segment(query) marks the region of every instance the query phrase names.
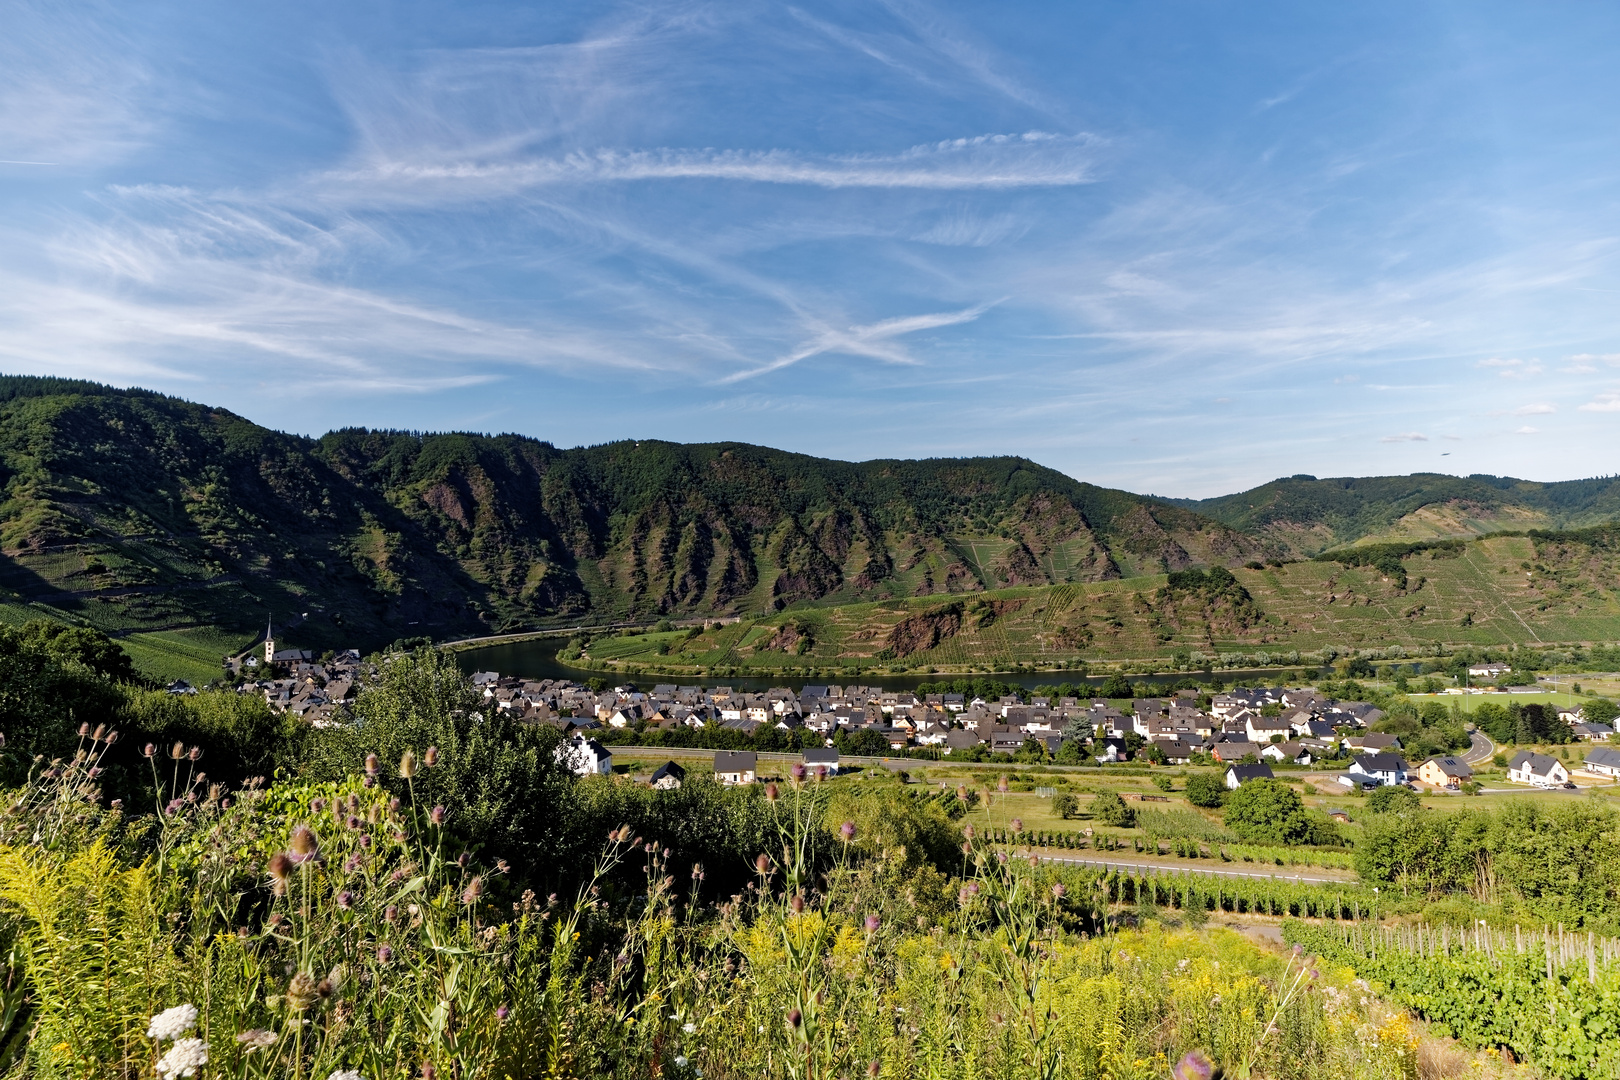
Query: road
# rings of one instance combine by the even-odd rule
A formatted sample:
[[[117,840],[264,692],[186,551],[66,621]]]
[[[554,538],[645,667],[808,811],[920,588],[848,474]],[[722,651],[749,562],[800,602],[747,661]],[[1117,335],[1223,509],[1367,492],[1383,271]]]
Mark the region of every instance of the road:
[[[1260,869],[1242,869],[1225,866],[1216,867],[1193,865],[1183,861],[1174,862],[1142,860],[1124,861],[1068,855],[1040,855],[1041,861],[1127,871],[1151,870],[1168,873],[1184,872],[1209,876],[1233,878],[1257,878],[1314,884],[1332,884],[1350,886],[1357,884],[1355,877],[1338,877],[1310,876],[1303,872],[1288,872],[1282,868],[1272,871]],[[1312,868],[1315,874],[1320,875],[1322,871]]]
[[[1497,747],[1487,735],[1476,729],[1470,733],[1471,745],[1469,750],[1463,756],[1464,762],[1470,765],[1479,765],[1489,761],[1497,751]]]

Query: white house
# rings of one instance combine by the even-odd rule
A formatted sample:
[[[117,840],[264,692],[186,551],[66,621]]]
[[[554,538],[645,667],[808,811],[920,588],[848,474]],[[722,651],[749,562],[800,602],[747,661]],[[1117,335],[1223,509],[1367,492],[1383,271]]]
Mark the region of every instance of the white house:
[[[1269,765],[1264,763],[1248,765],[1231,765],[1225,775],[1225,784],[1228,789],[1235,790],[1244,783],[1258,779],[1274,779],[1274,774]]]
[[[1246,720],[1245,729],[1249,742],[1258,743],[1266,743],[1271,741],[1272,736],[1278,736],[1285,739],[1294,733],[1291,723],[1281,717],[1268,718],[1252,713]]]
[[[722,783],[733,785],[754,783],[757,775],[757,753],[752,751],[720,751],[715,754],[714,771],[716,779]]]
[[[1359,754],[1353,758],[1347,771],[1349,775],[1365,786],[1369,784],[1380,785],[1393,785],[1405,783],[1408,773],[1407,763],[1399,756],[1389,753]]]
[[[802,761],[808,773],[814,775],[820,770],[824,769],[827,776],[836,776],[840,770],[840,758],[839,751],[834,748],[806,748],[802,754]]]
[[[1530,751],[1520,751],[1509,763],[1508,775],[1511,781],[1545,788],[1560,787],[1569,781],[1568,769],[1555,758]]]
[[[597,741],[577,734],[558,745],[555,754],[556,760],[577,775],[609,775],[612,771],[612,754]]]
[[[1620,750],[1610,750],[1609,746],[1600,746],[1587,755],[1581,766],[1589,772],[1596,772],[1601,776],[1615,776],[1620,777]]]
[[[683,767],[671,759],[653,773],[649,781],[651,787],[658,790],[672,790],[680,788],[685,779],[685,771]]]
[[[1605,747],[1593,749],[1586,757],[1583,762],[1583,766],[1586,772],[1615,777],[1620,777],[1620,750]]]
[[[1511,673],[1512,669],[1509,665],[1499,662],[1487,662],[1468,666],[1468,673],[1471,678],[1483,678],[1494,679],[1506,674]]]

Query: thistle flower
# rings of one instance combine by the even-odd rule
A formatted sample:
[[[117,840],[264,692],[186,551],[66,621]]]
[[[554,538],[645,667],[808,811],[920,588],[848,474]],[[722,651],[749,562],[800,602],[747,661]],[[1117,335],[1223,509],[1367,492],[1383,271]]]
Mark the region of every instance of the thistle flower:
[[[1021,833],[1023,829],[1023,823],[1021,818],[1013,818],[1010,824],[1011,830],[1015,835]]]
[[[185,755],[185,748],[182,742],[176,741],[171,748],[170,753],[171,759],[178,761]]]
[[[287,883],[293,872],[293,859],[285,852],[276,852],[270,859],[267,865],[267,872],[271,876],[273,888],[277,896],[284,894]]]
[[[755,863],[756,871],[762,875],[768,873],[771,867],[770,859],[766,854],[762,853],[756,857]]]
[[[767,783],[765,790],[765,797],[768,802],[773,804],[777,802],[779,797],[779,792],[776,783]]]
[[[846,843],[853,841],[857,831],[855,823],[851,820],[847,820],[842,823],[839,830],[842,840]]]
[[[1064,896],[1066,892],[1065,886],[1061,883],[1055,883],[1051,888],[1052,897],[1056,900],[1061,900]]]
[[[790,1028],[796,1029],[800,1026],[802,1019],[802,1014],[799,1009],[795,1008],[788,1011],[786,1018],[788,1024]]]
[[[91,733],[92,741],[97,742],[101,741],[104,737],[106,733],[106,728],[105,724],[98,724]]]
[[[436,1068],[430,1063],[424,1063],[420,1072],[421,1080],[436,1080]]]
[[[335,899],[337,906],[342,910],[353,910],[354,894],[348,890],[343,890],[338,893]]]
[[[430,820],[433,825],[438,826],[443,825],[447,815],[447,809],[442,805],[436,805],[430,812]]]
[[[252,1029],[241,1033],[236,1036],[236,1042],[249,1051],[268,1048],[276,1043],[278,1037],[275,1032],[264,1029]]]
[[[378,947],[376,955],[379,964],[387,965],[393,959],[394,951],[390,946],[383,944]]]
[[[368,753],[364,760],[364,769],[367,776],[374,777],[378,774],[380,767],[379,761],[375,753]]]
[[[969,824],[963,827],[963,835],[967,840],[971,840],[975,834],[973,826]]]
[[[208,1062],[208,1044],[199,1038],[185,1038],[177,1041],[155,1066],[156,1073],[161,1077],[167,1078],[192,1076]]]
[[[383,915],[384,921],[391,924],[397,920],[398,914],[398,909],[396,905],[390,904],[385,907]]]
[[[326,805],[326,801],[324,797],[317,797],[311,800],[310,807],[312,813],[320,813],[324,812]]]
[[[120,731],[113,730],[108,732],[105,738],[106,745],[110,746],[117,742],[120,736]],[[4,736],[0,733],[0,747],[4,746]]]
[[[1208,1057],[1198,1050],[1193,1050],[1185,1054],[1171,1070],[1174,1080],[1211,1080],[1218,1075],[1215,1067]]]
[[[157,749],[154,743],[146,743],[142,751],[143,756],[149,759],[154,758]]]
[[[159,1041],[176,1040],[197,1025],[198,1009],[193,1004],[186,1003],[165,1010],[150,1018],[147,1038]]]
[[[874,914],[868,914],[864,921],[865,931],[869,934],[874,933],[880,928],[880,919],[878,915]]]
[[[484,888],[482,876],[476,875],[469,880],[463,891],[461,898],[464,905],[471,906],[477,903],[483,894]]]
[[[881,1074],[881,1061],[875,1058],[870,1061],[867,1070],[868,1077],[875,1078]]]
[[[91,730],[88,722],[82,722],[77,729],[77,733],[81,738],[89,735]]]
[[[361,827],[362,823],[361,819],[357,815],[351,814],[347,816],[345,823],[350,830],[357,830]]]
[[[498,1021],[503,1022],[507,1019],[510,1014],[509,1006],[503,1005],[497,1007],[494,1015]]]
[[[287,1005],[295,1011],[302,1012],[314,1004],[319,998],[316,980],[306,972],[299,972],[290,981],[286,997]]]
[[[805,903],[803,897],[799,894],[794,894],[789,901],[789,907],[795,915],[803,913]]]
[[[190,761],[194,763],[200,760],[204,750],[199,746],[193,746],[188,752],[187,756]]]
[[[318,851],[318,843],[314,833],[307,825],[300,824],[293,829],[289,843],[290,857],[294,863],[302,864],[315,857]]]
[[[807,772],[806,768],[802,762],[792,764],[790,772],[793,781],[796,785],[805,779]]]
[[[431,768],[436,767],[439,761],[439,749],[435,746],[429,746],[424,754],[423,763],[426,767]]]
[[[1001,794],[1005,794],[1009,792],[1010,787],[1008,778],[1003,776],[998,779],[997,789]]]
[[[471,858],[468,852],[463,851],[457,856],[456,861],[458,868],[464,869],[470,864]]]
[[[408,780],[414,778],[417,770],[417,759],[414,751],[407,749],[402,755],[399,765],[399,773],[400,777]]]

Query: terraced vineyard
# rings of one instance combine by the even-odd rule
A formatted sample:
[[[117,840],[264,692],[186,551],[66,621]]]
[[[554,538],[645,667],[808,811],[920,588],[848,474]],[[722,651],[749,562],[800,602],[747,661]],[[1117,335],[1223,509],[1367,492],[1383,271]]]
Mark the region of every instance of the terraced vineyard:
[[[591,659],[682,670],[735,667],[788,668],[890,665],[945,671],[1005,669],[1015,664],[1069,665],[1081,661],[1243,655],[1256,663],[1292,663],[1305,651],[1402,646],[1420,655],[1436,645],[1493,645],[1615,640],[1620,637],[1620,576],[1612,556],[1589,546],[1505,535],[1471,542],[1459,550],[1420,552],[1405,559],[1406,588],[1377,569],[1316,560],[1232,572],[1261,615],[1252,625],[1221,624],[1218,609],[1190,613],[1166,591],[1167,575],[1102,582],[998,590],[952,600],[930,597],[798,609],[705,631],[602,639],[590,648]],[[792,649],[768,647],[786,636],[796,641]],[[919,638],[909,631],[932,624],[940,628]]]

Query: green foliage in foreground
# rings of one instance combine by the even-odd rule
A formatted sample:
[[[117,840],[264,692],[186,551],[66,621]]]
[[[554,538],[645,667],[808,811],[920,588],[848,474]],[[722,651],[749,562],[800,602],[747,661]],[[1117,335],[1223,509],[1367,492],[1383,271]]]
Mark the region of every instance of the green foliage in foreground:
[[[829,1078],[863,1072],[875,1077],[1161,1078],[1185,1051],[1205,1050],[1233,1077],[1378,1079],[1412,1075],[1417,1038],[1403,1016],[1354,1001],[1335,972],[1317,976],[1226,931],[1116,930],[1117,903],[1145,886],[1126,878],[1068,873],[981,843],[958,881],[910,876],[907,848],[934,844],[939,815],[869,840],[857,822],[884,818],[880,794],[846,795],[812,784],[773,801],[751,792],[764,826],[753,888],[711,898],[703,868],[682,866],[625,827],[611,830],[583,887],[570,899],[505,892],[503,869],[461,860],[449,821],[426,809],[409,779],[401,798],[355,775],[331,784],[248,787],[230,798],[195,782],[174,812],[133,818],[101,807],[92,774],[107,746],[93,739],[85,757],[12,793],[0,829],[0,929],[13,942],[0,1047],[9,1076],[109,1078],[161,1073],[205,1077],[445,1076],[475,1080],[530,1077]],[[1209,883],[1154,881],[1149,893],[1203,911]]]
[[[1550,804],[1527,799],[1510,801],[1494,811],[1472,809],[1446,812],[1404,806],[1391,813],[1370,814],[1362,819],[1363,833],[1355,848],[1355,866],[1364,881],[1397,886],[1403,893],[1432,898],[1462,896],[1509,919],[1536,925],[1555,924],[1612,932],[1620,923],[1615,914],[1620,898],[1620,812],[1596,797]]]
[[[1505,1048],[1551,1075],[1576,1080],[1606,1080],[1620,1074],[1620,960],[1598,961],[1596,951],[1588,955],[1585,937],[1577,942],[1492,933],[1488,942],[1477,934],[1452,933],[1443,938],[1433,927],[1396,933],[1359,927],[1349,931],[1291,921],[1284,923],[1284,938],[1375,981],[1394,1003],[1415,1010],[1443,1032],[1474,1046]]]

